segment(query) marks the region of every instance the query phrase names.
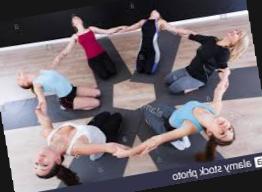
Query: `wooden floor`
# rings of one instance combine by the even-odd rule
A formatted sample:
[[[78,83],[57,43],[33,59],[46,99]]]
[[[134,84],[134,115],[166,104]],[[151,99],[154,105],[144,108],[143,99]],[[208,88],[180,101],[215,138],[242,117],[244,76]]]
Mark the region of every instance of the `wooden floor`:
[[[37,126],[35,127],[27,127],[20,129],[5,131],[9,157],[11,166],[15,189],[18,192],[27,192],[52,189],[56,187],[59,183],[55,178],[47,181],[36,178],[32,172],[32,159],[35,152],[44,142],[39,133],[41,128]],[[3,90],[0,95],[0,105],[6,102],[21,100],[34,97],[29,91],[25,91],[19,88],[16,84],[16,75],[18,71],[22,69],[28,71],[37,71],[46,67],[65,45],[63,42],[55,45],[44,45],[36,47],[12,51],[4,51],[0,52],[0,66],[2,70],[0,72],[0,85]],[[226,158],[234,157],[253,153],[262,152],[262,123],[261,119],[262,109],[262,98],[252,98],[250,99],[240,99],[225,101],[223,113],[228,116],[236,128],[237,139],[235,143],[229,147],[219,148],[219,152]],[[96,84],[95,80],[87,64],[83,50],[78,46],[56,69],[64,74],[76,85],[92,85]],[[250,24],[247,16],[240,16],[235,18],[184,25],[184,26],[200,33],[218,36],[223,35],[226,31],[237,28],[247,30],[252,40],[252,35],[250,31]],[[131,72],[133,73],[135,69],[135,62],[140,42],[140,32],[133,32],[127,34],[115,35],[110,38]],[[121,105],[121,92],[115,93],[119,100],[114,100],[114,104],[119,107],[134,109],[143,102],[154,100],[154,93],[150,94],[139,95],[140,90],[146,89],[150,92],[152,92],[151,88],[142,84],[133,85],[128,100]],[[135,157],[129,159],[125,172],[125,176],[157,171],[157,169],[149,155],[142,158]],[[194,55],[198,44],[182,38],[174,65],[174,69],[178,69],[188,65]],[[238,68],[250,66],[256,66],[256,60],[253,42],[251,41],[250,47],[245,55],[239,60],[229,65],[232,68]],[[126,89],[130,88],[128,82],[116,86],[125,86]],[[137,137],[134,145],[137,145],[142,141]],[[69,165],[73,159],[67,159],[66,164]],[[75,120],[82,122],[83,120]]]

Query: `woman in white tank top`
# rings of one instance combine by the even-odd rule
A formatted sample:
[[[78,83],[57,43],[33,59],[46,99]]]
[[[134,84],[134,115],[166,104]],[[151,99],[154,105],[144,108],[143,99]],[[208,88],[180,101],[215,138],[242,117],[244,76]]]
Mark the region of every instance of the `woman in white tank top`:
[[[116,140],[122,120],[122,116],[118,113],[112,114],[105,112],[97,115],[88,125],[82,124],[81,125],[70,123],[66,123],[57,128],[54,128],[50,119],[42,108],[35,110],[38,120],[42,127],[42,136],[47,139],[47,145],[40,150],[36,156],[34,162],[34,169],[35,173],[38,177],[46,179],[55,176],[63,181],[67,185],[74,185],[79,184],[79,179],[75,173],[62,165],[64,159],[64,155],[76,156],[89,155],[90,159],[94,161],[101,157],[105,153],[114,154],[119,148],[126,149],[129,147],[113,142]]]

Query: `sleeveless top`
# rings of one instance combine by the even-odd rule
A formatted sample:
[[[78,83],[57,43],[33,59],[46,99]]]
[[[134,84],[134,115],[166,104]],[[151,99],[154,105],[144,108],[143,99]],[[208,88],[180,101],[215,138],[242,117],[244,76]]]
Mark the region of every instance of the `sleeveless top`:
[[[51,93],[56,94],[59,98],[67,96],[72,90],[73,87],[69,80],[65,77],[56,71],[54,70],[41,70],[40,73],[41,74],[34,79],[33,78],[33,83],[38,83],[43,87],[43,91],[46,93]]]
[[[143,48],[146,49],[153,48],[152,46],[154,39],[155,36],[158,32],[157,21],[152,19],[148,19],[144,24],[142,27],[142,50]]]
[[[89,31],[83,34],[78,36],[78,42],[81,44],[85,51],[87,58],[90,59],[95,57],[103,53],[104,51],[103,47],[100,45],[96,39],[95,34],[94,35],[93,31],[89,30]]]
[[[54,136],[58,131],[59,130],[65,126],[70,126],[76,129],[76,131],[70,142],[66,152],[67,155],[71,155],[72,151],[72,149],[77,140],[82,136],[86,136],[90,143],[93,144],[105,144],[106,142],[106,137],[104,133],[98,128],[94,126],[90,125],[80,125],[72,123],[66,123],[61,126],[57,128],[56,128],[49,134],[47,138],[47,143],[49,147]],[[99,158],[104,154],[102,153],[97,153],[99,154],[94,154],[90,155],[90,159],[93,161]]]
[[[179,128],[180,128],[183,123],[185,120],[189,120],[197,129],[198,132],[202,132],[204,129],[193,113],[193,110],[198,107],[198,108],[202,108],[207,110],[212,113],[215,114],[215,112],[209,104],[199,103],[201,102],[195,101],[190,101],[179,108],[173,112],[169,119],[169,123],[172,127]]]

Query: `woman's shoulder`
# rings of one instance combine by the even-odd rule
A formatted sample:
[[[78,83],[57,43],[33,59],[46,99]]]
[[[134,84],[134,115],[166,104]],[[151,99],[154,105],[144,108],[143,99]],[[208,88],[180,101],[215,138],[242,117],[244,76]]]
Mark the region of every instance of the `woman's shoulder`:
[[[216,56],[221,59],[221,58],[225,58],[223,59],[228,60],[230,56],[230,49],[226,47],[218,46],[219,48],[217,52]]]

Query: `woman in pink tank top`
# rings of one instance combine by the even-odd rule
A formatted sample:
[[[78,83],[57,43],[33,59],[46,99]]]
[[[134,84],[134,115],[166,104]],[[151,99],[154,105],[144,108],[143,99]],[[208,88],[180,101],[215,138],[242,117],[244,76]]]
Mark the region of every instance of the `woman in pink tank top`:
[[[97,40],[94,34],[105,34],[109,35],[117,32],[124,29],[126,26],[115,27],[108,29],[102,29],[97,27],[91,26],[85,28],[83,21],[80,17],[76,16],[72,16],[72,26],[76,31],[76,33],[72,35],[70,41],[66,47],[59,53],[52,63],[52,67],[58,65],[64,57],[70,53],[77,42],[82,46],[86,54],[87,59],[90,67],[94,73],[96,75],[102,79],[106,80],[115,75],[117,72],[115,64],[111,59],[107,53]]]

